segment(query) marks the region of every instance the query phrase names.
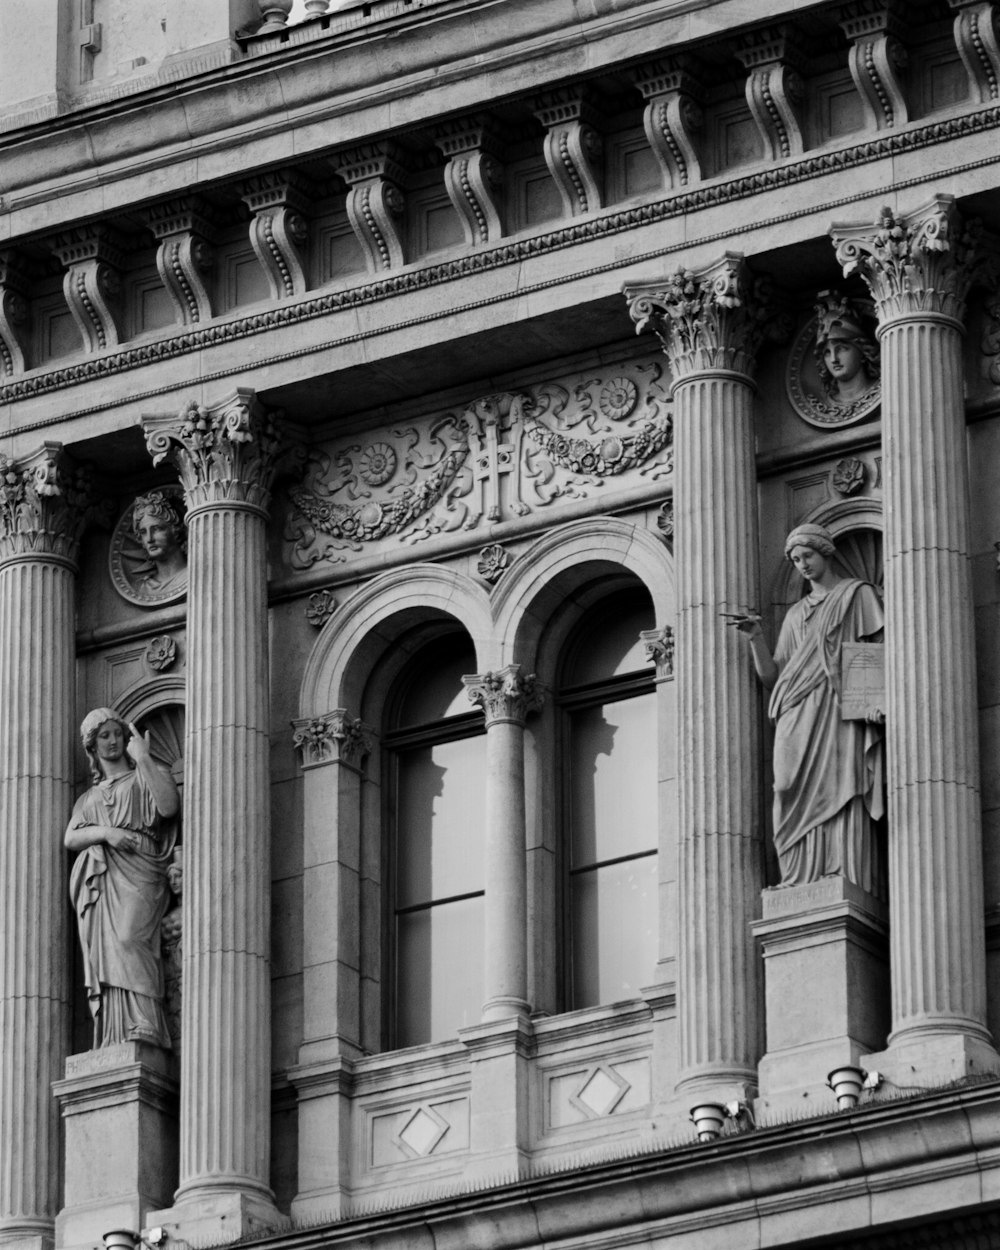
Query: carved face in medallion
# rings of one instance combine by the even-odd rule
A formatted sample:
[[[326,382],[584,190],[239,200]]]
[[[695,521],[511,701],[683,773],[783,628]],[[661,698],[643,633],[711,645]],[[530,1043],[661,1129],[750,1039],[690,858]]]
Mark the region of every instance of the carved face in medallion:
[[[144,606],[172,602],[184,596],[187,580],[186,532],[180,488],[167,486],[139,496],[123,514],[116,528],[110,556],[110,571],[117,590],[127,600]]]

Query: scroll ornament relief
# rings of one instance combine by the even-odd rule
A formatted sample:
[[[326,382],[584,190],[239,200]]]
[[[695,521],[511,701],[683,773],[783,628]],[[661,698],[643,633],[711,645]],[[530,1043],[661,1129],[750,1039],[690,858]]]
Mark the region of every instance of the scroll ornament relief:
[[[661,364],[621,366],[606,375],[482,396],[460,411],[451,411],[406,428],[388,429],[371,441],[346,444],[312,456],[304,482],[289,491],[292,508],[285,532],[291,567],[304,570],[320,561],[340,562],[380,539],[416,543],[435,536],[526,516],[559,500],[585,499],[605,487],[608,479],[631,475],[630,486],[671,475],[673,467],[671,414]]]

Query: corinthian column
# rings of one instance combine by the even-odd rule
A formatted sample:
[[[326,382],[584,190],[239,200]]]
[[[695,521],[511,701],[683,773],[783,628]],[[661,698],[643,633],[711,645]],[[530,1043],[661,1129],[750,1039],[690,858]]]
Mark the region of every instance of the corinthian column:
[[[251,392],[241,390],[213,408],[192,405],[177,418],[144,418],[147,443],[156,464],[167,458],[176,465],[185,491],[189,545],[186,776],[184,799],[185,889],[182,938],[183,972],[180,1181],[173,1208],[186,1240],[244,1235],[279,1222],[268,1183],[270,1127],[269,702],[265,531],[279,440],[275,426],[258,407]]]
[[[674,497],[677,598],[675,678],[678,698],[679,862],[679,920],[678,1011],[680,1054],[679,1091],[705,1093],[724,1102],[755,1084],[759,1039],[760,972],[749,925],[758,913],[762,878],[758,697],[745,649],[722,615],[758,609],[758,539],[751,372],[762,317],[742,257],[731,254],[699,273],[679,272],[672,279],[625,287],[637,329],[653,328],[661,340],[673,374],[675,476]]]
[[[484,709],[486,728],[486,761],[485,944],[486,948],[484,1022],[508,1019],[527,1012],[527,904],[524,781],[524,727],[527,715],[541,706],[541,695],[533,676],[521,675],[520,665],[513,664],[499,671],[464,677],[470,700]]]
[[[889,1055],[898,1055],[908,1080],[955,1076],[1000,1064],[985,1025],[985,966],[976,680],[969,552],[967,457],[961,354],[964,312],[974,247],[950,197],[941,196],[917,212],[898,218],[887,208],[874,226],[832,226],[831,233],[846,274],[860,273],[876,301],[882,357],[883,464],[885,499],[885,569],[892,1015]]]
[[[72,804],[74,723],[74,579],[79,540],[87,515],[87,483],[55,444],[47,444],[31,457],[13,463],[0,455],[0,921],[0,1243],[50,1245],[60,1198],[58,1108],[49,1088],[61,1076],[68,1040],[69,1009],[66,875],[62,836]]]

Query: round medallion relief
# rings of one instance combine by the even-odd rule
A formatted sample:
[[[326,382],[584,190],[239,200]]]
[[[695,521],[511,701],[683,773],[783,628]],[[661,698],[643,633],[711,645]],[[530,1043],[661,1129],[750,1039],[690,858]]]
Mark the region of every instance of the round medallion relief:
[[[187,587],[187,537],[182,487],[168,484],[139,496],[125,509],[113,532],[109,556],[109,572],[117,592],[130,603],[148,607],[160,606],[180,601],[185,596]]]
[[[815,314],[799,331],[789,356],[786,374],[786,390],[793,408],[803,420],[816,427],[841,427],[860,422],[876,410],[881,398],[878,344],[864,323],[862,313],[854,303],[833,292],[820,292]]]

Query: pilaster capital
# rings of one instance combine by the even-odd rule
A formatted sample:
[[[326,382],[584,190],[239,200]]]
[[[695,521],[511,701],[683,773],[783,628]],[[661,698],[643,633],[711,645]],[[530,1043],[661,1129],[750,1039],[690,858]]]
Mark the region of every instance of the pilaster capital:
[[[57,559],[74,566],[83,529],[94,514],[90,467],[75,464],[57,443],[46,443],[29,456],[13,461],[0,453],[0,564],[21,558]]]
[[[975,271],[980,224],[977,220],[966,223],[958,213],[952,196],[940,195],[913,213],[898,216],[886,206],[873,226],[835,223],[829,230],[845,276],[860,274],[874,297],[880,332],[895,319],[917,316],[947,318],[962,329],[966,296]]]
[[[345,709],[337,709],[323,716],[312,718],[300,718],[292,721],[293,735],[293,747],[299,752],[303,769],[334,763],[341,763],[361,772],[377,741],[373,730],[358,718],[351,717]]]
[[[674,674],[674,661],[675,649],[674,632],[672,626],[666,625],[659,628],[641,631],[640,637],[646,652],[647,659],[655,664],[658,679],[672,678]]]
[[[512,664],[502,669],[491,672],[463,677],[470,701],[484,710],[486,725],[502,722],[512,722],[523,726],[528,715],[540,709],[543,703],[544,692],[534,675],[522,675],[520,664]]]
[[[185,493],[189,521],[194,509],[242,504],[266,513],[279,460],[287,448],[276,413],[270,413],[259,404],[253,391],[240,387],[224,400],[207,408],[192,400],[178,415],[149,415],[141,418],[148,448],[155,466],[168,458],[177,468]]]
[[[624,292],[638,334],[650,328],[658,335],[671,366],[675,385],[702,373],[721,371],[752,377],[757,349],[774,321],[764,280],[752,277],[741,254],[727,253],[714,264],[696,272],[680,269],[668,279],[626,285]]]

